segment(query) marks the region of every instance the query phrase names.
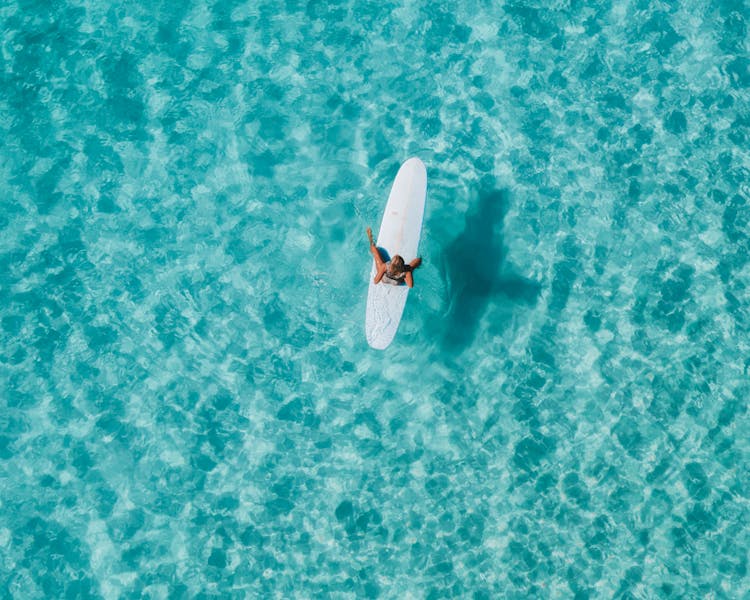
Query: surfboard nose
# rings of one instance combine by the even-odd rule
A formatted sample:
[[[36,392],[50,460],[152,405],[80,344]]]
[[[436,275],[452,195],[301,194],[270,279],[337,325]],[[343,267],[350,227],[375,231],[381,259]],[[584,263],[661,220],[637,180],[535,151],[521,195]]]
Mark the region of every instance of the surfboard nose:
[[[405,161],[400,168],[399,171],[406,169],[414,170],[417,173],[421,173],[426,181],[426,168],[423,162],[420,158],[416,157],[411,157]]]

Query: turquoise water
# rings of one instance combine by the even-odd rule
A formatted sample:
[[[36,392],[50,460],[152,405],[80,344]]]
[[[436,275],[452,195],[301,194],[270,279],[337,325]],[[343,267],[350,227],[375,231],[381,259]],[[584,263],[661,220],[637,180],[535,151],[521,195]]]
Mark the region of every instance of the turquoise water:
[[[750,56],[747,39],[750,10],[745,2],[552,2],[388,2],[96,2],[2,2],[0,60],[0,383],[0,595],[13,598],[228,597],[307,598],[740,598],[748,595],[750,300]],[[428,169],[428,196],[419,268],[396,341],[385,353],[368,349],[363,329],[369,260],[364,227],[376,229],[397,165],[416,154]]]

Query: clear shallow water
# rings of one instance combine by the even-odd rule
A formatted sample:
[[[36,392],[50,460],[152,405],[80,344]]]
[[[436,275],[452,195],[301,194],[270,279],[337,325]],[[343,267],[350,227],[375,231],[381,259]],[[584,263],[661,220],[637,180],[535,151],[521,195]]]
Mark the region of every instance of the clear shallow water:
[[[354,3],[347,8],[292,1],[281,3],[109,3],[4,3],[0,99],[0,253],[2,425],[0,436],[0,590],[9,597],[370,597],[739,598],[748,591],[748,356],[750,64],[746,44],[749,11],[743,2],[557,4],[549,11],[530,3]],[[428,202],[421,251],[425,258],[395,343],[384,354],[367,349],[362,329],[369,262],[363,228],[376,225],[398,163],[418,154],[428,167]]]

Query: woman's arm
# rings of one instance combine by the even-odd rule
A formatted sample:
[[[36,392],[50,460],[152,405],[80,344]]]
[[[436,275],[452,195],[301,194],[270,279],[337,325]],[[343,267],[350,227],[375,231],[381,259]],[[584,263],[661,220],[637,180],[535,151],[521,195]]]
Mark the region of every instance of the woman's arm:
[[[370,251],[374,258],[377,271],[373,281],[377,284],[382,278],[386,270],[386,265],[381,256],[379,251],[374,242],[371,229],[369,226],[366,231],[370,244]]]
[[[414,283],[412,274],[413,270],[417,268],[421,265],[422,261],[421,257],[417,257],[410,262],[407,268],[407,272],[405,278],[405,282],[408,287],[412,288]]]

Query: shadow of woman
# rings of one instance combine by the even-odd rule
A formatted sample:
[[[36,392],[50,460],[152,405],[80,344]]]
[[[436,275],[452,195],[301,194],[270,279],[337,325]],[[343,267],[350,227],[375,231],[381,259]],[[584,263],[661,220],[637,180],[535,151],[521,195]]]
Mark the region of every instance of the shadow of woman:
[[[492,189],[479,194],[477,205],[467,213],[464,229],[444,251],[444,263],[449,293],[449,303],[441,345],[443,350],[458,355],[473,342],[480,320],[491,302],[504,298],[514,303],[535,304],[540,291],[540,284],[511,273],[504,264],[505,254],[501,228],[508,206],[509,196],[506,190]]]

